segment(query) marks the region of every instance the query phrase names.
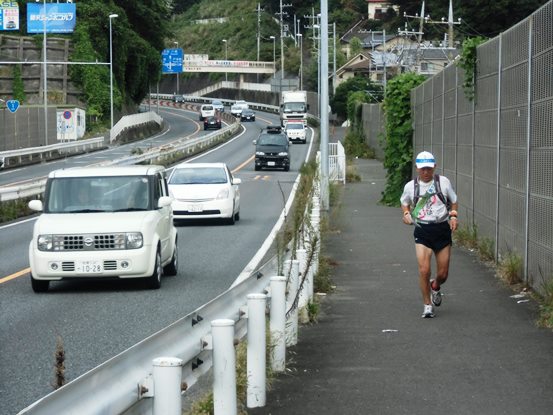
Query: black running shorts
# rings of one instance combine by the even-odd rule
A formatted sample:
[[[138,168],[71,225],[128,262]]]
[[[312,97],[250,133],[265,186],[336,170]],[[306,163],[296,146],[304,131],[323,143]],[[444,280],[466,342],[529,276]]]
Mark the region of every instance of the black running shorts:
[[[415,243],[422,244],[436,252],[440,251],[445,247],[452,244],[452,233],[448,221],[443,221],[445,222],[426,224],[418,224],[415,226],[414,235]]]

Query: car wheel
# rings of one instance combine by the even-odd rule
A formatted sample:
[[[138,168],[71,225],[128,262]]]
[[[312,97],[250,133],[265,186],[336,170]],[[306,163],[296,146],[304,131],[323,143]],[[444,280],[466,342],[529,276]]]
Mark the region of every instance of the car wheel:
[[[260,166],[256,165],[255,165],[254,169],[255,171],[259,171],[260,170]]]
[[[156,252],[154,268],[152,275],[147,279],[147,284],[150,289],[159,289],[161,285],[161,279],[163,271],[161,264],[161,256],[159,247]]]
[[[39,293],[48,291],[50,281],[46,280],[40,280],[34,279],[31,274],[31,284],[32,288],[35,293]]]
[[[236,220],[234,212],[234,204],[233,207],[231,215],[227,220],[227,223],[230,225],[234,225]]]
[[[175,239],[175,244],[173,254],[171,261],[168,265],[164,267],[163,271],[164,275],[168,275],[172,276],[177,275],[178,267],[178,239]]]
[[[235,216],[234,214],[235,221],[239,221],[240,219],[240,213],[239,211],[237,212],[236,212]]]
[[[284,167],[284,171],[287,171],[285,172],[289,171],[290,166],[288,165]]]

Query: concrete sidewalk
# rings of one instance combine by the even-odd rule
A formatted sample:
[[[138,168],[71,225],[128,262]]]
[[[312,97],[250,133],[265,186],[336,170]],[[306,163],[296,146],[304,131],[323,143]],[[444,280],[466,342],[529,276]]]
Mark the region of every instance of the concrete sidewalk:
[[[493,271],[482,265],[474,254],[454,246],[448,282],[443,286],[443,302],[434,319],[421,319],[423,306],[419,290],[412,227],[402,224],[400,209],[377,205],[385,184],[385,172],[380,162],[373,160],[357,160],[357,169],[363,181],[344,185],[340,206],[332,208],[330,214],[331,233],[324,242],[323,253],[336,263],[332,278],[337,290],[323,301],[318,323],[300,327],[298,345],[287,350],[287,372],[277,378],[268,394],[266,407],[247,410],[250,415],[347,414],[516,414],[549,415],[553,413],[553,331],[535,327],[536,305],[532,302],[518,302],[494,275]]]

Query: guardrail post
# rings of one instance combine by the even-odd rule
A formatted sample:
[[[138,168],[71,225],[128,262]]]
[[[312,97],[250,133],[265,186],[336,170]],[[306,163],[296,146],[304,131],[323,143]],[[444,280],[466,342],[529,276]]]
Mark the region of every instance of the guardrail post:
[[[153,415],[179,415],[182,413],[181,394],[182,366],[184,362],[180,359],[172,357],[159,357],[153,360],[153,372],[154,390]]]
[[[296,249],[296,255],[299,262],[298,278],[300,287],[299,302],[298,301],[299,315],[299,321],[302,323],[307,323],[309,319],[307,308],[309,301],[309,295],[310,289],[309,284],[309,279],[306,274],[307,260],[307,251],[304,249]]]
[[[282,276],[275,276],[270,279],[271,298],[270,309],[270,319],[271,349],[271,367],[274,372],[283,372],[285,368],[286,341],[285,336],[286,302],[285,298],[286,284],[286,278]]]
[[[213,341],[213,391],[214,415],[237,415],[236,381],[236,360],[234,344],[234,321],[230,319],[220,319],[211,321]]]
[[[266,402],[266,321],[265,317],[266,301],[267,296],[264,294],[249,294],[247,297],[248,313],[247,336],[248,340],[247,353],[247,408],[261,407],[265,406]]]
[[[298,340],[298,303],[295,301],[298,296],[299,278],[298,274],[299,272],[299,261],[295,260],[286,260],[285,265],[286,275],[290,270],[290,278],[288,288],[286,310],[287,308],[286,335],[286,346],[296,345]]]

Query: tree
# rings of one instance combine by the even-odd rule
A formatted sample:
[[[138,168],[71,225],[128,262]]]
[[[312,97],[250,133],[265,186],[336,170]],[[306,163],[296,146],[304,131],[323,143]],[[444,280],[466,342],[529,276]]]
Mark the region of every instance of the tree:
[[[343,119],[347,119],[348,113],[348,98],[350,94],[357,92],[362,92],[371,98],[365,102],[375,102],[377,97],[379,96],[379,93],[373,93],[373,91],[381,90],[381,87],[372,83],[367,77],[357,75],[345,81],[338,86],[335,93],[330,102],[333,112]]]

